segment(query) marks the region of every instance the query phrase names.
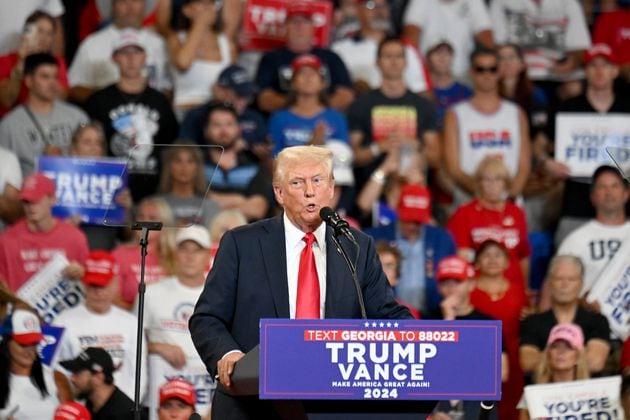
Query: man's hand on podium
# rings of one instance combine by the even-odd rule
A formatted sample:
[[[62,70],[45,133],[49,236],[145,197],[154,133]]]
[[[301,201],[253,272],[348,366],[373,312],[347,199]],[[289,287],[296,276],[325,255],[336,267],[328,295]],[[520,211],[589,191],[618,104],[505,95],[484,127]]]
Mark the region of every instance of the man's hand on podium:
[[[219,380],[224,386],[229,388],[231,385],[231,376],[234,370],[234,366],[239,360],[245,356],[244,352],[236,351],[226,353],[217,363],[217,375]]]

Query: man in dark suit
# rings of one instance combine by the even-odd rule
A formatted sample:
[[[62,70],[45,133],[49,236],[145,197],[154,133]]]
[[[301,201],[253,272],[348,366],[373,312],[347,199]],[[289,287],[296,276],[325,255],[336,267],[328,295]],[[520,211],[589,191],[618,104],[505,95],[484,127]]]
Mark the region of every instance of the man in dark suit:
[[[316,241],[312,246],[317,274],[318,290],[313,318],[360,318],[360,307],[349,269],[332,241],[332,232],[322,221],[319,215],[320,209],[329,205],[334,193],[334,180],[332,174],[332,153],[326,148],[314,146],[295,146],[283,150],[276,159],[273,178],[274,196],[284,210],[283,215],[261,221],[227,232],[222,238],[212,269],[189,324],[193,341],[209,372],[217,376],[224,387],[231,387],[230,377],[236,362],[259,343],[259,319],[264,318],[301,318],[301,259],[305,246],[303,238],[312,232]],[[403,318],[413,319],[408,310],[396,303],[375,251],[372,239],[358,231],[352,230],[360,248],[358,258],[352,245],[344,237],[340,239],[351,260],[356,260],[357,275],[363,291],[367,317],[378,319]],[[214,397],[212,409],[213,417],[224,419],[273,418],[277,416],[271,404],[254,398],[234,398],[218,389]]]

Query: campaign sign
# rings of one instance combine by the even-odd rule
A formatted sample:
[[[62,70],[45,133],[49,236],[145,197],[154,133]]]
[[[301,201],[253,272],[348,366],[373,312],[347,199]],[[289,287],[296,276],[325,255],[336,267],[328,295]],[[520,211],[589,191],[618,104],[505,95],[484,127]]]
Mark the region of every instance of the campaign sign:
[[[260,360],[259,393],[261,399],[331,399],[354,400],[437,400],[441,399],[480,400],[501,400],[501,321],[338,320],[304,320],[262,319],[260,331]]]
[[[115,196],[127,185],[127,177],[125,169],[125,162],[111,159],[92,159],[44,156],[38,159],[38,170],[55,181],[56,187],[57,202],[53,209],[53,214],[60,218],[66,218],[71,216],[80,215],[83,223],[94,224],[102,224],[106,214],[109,223],[122,224],[126,222],[126,211],[114,201]]]
[[[596,168],[603,164],[616,165],[605,149],[611,147],[618,151],[615,155],[615,159],[619,165],[623,166],[630,163],[630,127],[628,115],[622,114],[559,113],[556,118],[555,158],[569,167],[571,171],[571,175],[575,177],[591,177]]]
[[[38,352],[41,359],[42,363],[48,366],[51,366],[54,359],[55,354],[60,342],[64,329],[65,328],[47,325],[43,325],[41,327],[44,338],[38,345]]]
[[[290,0],[248,0],[245,7],[241,34],[240,39],[241,49],[245,51],[268,51],[281,47],[285,44],[285,24],[287,6]],[[312,19],[315,29],[315,45],[319,47],[328,47],[332,15],[332,3],[327,1],[312,1],[311,6],[314,13]]]

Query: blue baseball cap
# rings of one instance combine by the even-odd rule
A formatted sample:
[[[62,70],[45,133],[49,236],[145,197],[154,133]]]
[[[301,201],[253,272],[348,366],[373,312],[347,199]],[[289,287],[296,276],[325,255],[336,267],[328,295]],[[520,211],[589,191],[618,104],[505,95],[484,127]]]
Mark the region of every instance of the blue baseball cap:
[[[255,86],[247,72],[244,68],[236,65],[230,65],[223,70],[219,75],[217,82],[218,86],[226,87],[234,90],[239,97],[250,98],[255,92]]]

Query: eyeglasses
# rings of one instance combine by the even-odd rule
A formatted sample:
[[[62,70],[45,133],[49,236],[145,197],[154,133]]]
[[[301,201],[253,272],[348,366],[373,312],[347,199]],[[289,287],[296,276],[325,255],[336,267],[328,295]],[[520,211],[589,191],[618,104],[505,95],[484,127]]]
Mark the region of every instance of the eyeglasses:
[[[497,73],[498,69],[498,66],[485,67],[483,66],[474,66],[473,68],[474,72],[479,73]]]
[[[377,2],[373,0],[369,0],[364,3],[365,8],[369,10],[381,9],[385,9],[389,7],[388,6],[387,4],[377,4]]]

